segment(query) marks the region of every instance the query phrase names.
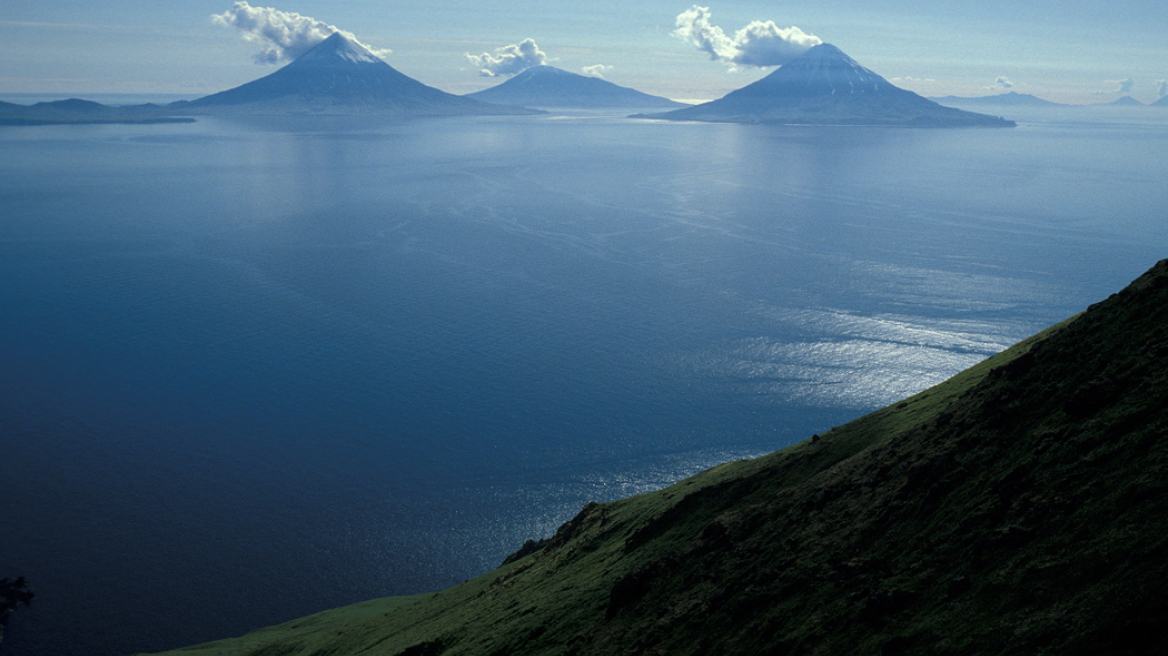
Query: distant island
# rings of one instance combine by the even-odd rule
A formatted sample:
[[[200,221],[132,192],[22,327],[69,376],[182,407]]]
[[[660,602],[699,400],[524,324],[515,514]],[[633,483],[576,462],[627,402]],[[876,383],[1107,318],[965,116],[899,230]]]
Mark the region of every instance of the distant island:
[[[1015,92],[1009,92],[995,95],[967,97],[957,96],[932,97],[929,99],[942,104],[951,104],[971,106],[1030,107],[1052,107],[1075,108],[1112,106],[1119,107],[1136,107],[1159,106],[1168,107],[1168,95],[1155,102],[1146,104],[1130,96],[1126,95],[1108,102],[1082,105],[1058,103],[1040,98],[1030,94],[1022,94]]]
[[[73,98],[64,100],[37,103],[33,105],[23,105],[5,102],[0,102],[0,125],[23,125],[27,126],[63,124],[141,124],[164,123],[188,123],[196,120],[188,117],[170,115],[163,107],[156,105],[143,105],[126,108],[113,107],[82,99]]]
[[[669,120],[771,124],[930,127],[1014,127],[1014,120],[962,110],[947,105],[1017,107],[1074,107],[1015,92],[976,97],[951,96],[928,98],[895,86],[830,44],[819,44],[760,80],[708,103],[690,105],[546,65],[532,66],[497,86],[461,96],[450,94],[404,75],[359,44],[337,31],[290,63],[271,74],[233,88],[189,101],[114,107],[76,98],[28,105],[0,102],[0,125],[191,123],[198,116],[296,115],[466,116],[543,114],[542,109],[658,109],[667,111],[634,114],[632,118]],[[1105,105],[1167,107],[1168,95],[1148,105],[1126,95]]]
[[[480,91],[468,94],[464,97],[497,104],[559,109],[639,108],[679,108],[689,106],[664,97],[651,95],[597,78],[577,74],[547,65],[532,66],[499,85]]]
[[[882,77],[859,64],[835,46],[827,43],[815,46],[762,79],[712,102],[664,113],[638,114],[633,117],[664,120],[807,125],[899,126],[908,127],[1014,127],[1015,123],[1006,119],[943,106],[907,90],[894,86]]]
[[[1111,106],[1132,107],[1141,107],[1146,106],[1144,103],[1134,98],[1129,95],[1125,95],[1113,101],[1104,104]]]
[[[490,104],[448,93],[426,85],[401,73],[357,43],[337,31],[292,62],[271,74],[238,87],[190,101],[180,101],[166,106],[166,111],[196,114],[234,115],[267,114],[317,115],[324,114],[374,114],[400,116],[509,115],[540,113],[526,108]]]
[[[828,43],[819,45],[760,80],[710,103],[692,106],[549,66],[536,66],[495,87],[462,96],[447,93],[402,74],[362,46],[337,31],[276,72],[231,89],[192,100],[160,105],[112,107],[77,99],[25,106],[0,102],[0,124],[27,125],[62,123],[145,123],[190,121],[199,116],[292,115],[296,116],[335,115],[430,116],[523,115],[544,113],[538,107],[562,109],[633,108],[674,110],[633,116],[652,119],[781,124],[932,127],[1013,126],[1013,121],[944,106],[893,85]]]
[[[447,93],[402,74],[360,45],[338,32],[332,34],[300,57],[273,73],[240,86],[193,100],[167,104],[112,107],[89,101],[74,99],[26,106],[0,102],[0,125],[21,125],[113,123],[157,123],[190,122],[200,115],[238,116],[259,115],[354,115],[414,116],[519,115],[543,113],[522,107],[491,104]]]
[[[1022,94],[1013,91],[1006,93],[987,96],[968,97],[956,96],[932,97],[928,99],[941,104],[954,104],[1023,107],[1051,107],[1070,106],[1046,100],[1030,94]]]

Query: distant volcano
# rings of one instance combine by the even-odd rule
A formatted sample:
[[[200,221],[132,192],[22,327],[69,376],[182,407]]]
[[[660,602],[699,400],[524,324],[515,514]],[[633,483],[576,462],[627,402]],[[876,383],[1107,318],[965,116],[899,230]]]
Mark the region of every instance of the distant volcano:
[[[296,60],[271,74],[240,86],[195,100],[170,104],[167,109],[195,113],[280,113],[353,113],[409,115],[476,115],[533,113],[523,108],[497,106],[450,94],[424,84],[397,71],[363,47],[339,33],[334,33]]]
[[[546,108],[576,108],[583,109],[616,107],[631,108],[678,108],[688,106],[663,97],[648,94],[600,79],[572,73],[552,66],[541,65],[529,68],[497,86],[469,94],[465,97],[498,104]]]
[[[819,44],[761,80],[711,102],[670,112],[636,116],[642,118],[720,122],[825,125],[869,125],[943,127],[978,126],[1013,127],[1015,122],[996,117],[945,107],[912,92],[895,86],[877,74],[861,65],[832,44]]]
[[[1126,95],[1108,103],[1103,103],[1104,105],[1126,107],[1143,107],[1145,104],[1128,95]]]
[[[929,99],[942,104],[955,104],[1023,107],[1066,107],[1067,105],[1046,100],[1030,94],[1021,94],[1012,91],[1007,93],[988,96],[965,97],[955,96],[934,97]]]

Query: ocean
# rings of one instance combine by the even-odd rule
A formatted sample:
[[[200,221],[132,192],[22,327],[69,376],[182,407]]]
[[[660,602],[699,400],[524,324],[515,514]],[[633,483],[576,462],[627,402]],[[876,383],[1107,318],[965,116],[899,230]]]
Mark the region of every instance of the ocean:
[[[229,636],[366,598],[436,591],[490,570],[530,538],[546,537],[590,500],[608,501],[656,489],[721,462],[772,452],[926,388],[1117,291],[1168,253],[1168,113],[1149,108],[1011,111],[1015,129],[932,130],[758,126],[648,122],[601,115],[446,119],[202,119],[190,125],[0,127],[0,577],[25,576],[38,596],[12,616],[0,653],[103,656],[165,649]]]

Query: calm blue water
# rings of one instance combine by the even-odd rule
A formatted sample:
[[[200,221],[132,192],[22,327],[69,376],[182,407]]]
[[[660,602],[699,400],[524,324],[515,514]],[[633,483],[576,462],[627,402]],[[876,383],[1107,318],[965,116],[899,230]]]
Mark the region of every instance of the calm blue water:
[[[769,452],[927,387],[1116,291],[1168,253],[1168,113],[1028,115],[1015,130],[926,131],[663,124],[591,117],[443,120],[385,124],[345,121],[21,128],[0,131],[0,576],[29,577],[39,596],[14,615],[0,652],[8,654],[118,654],[167,648],[233,635],[347,602],[444,588],[492,568],[527,538],[546,536],[589,500],[610,500],[657,488],[719,462]]]

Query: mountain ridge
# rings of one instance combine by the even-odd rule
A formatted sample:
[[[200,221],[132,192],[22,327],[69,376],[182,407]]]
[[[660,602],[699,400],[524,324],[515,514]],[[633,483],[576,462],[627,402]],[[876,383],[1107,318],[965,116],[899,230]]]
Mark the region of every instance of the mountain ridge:
[[[168,114],[156,105],[147,105],[131,107],[113,107],[87,100],[70,98],[63,100],[40,102],[30,105],[0,102],[0,125],[15,126],[24,126],[77,124],[142,124],[165,123],[185,123],[194,122],[192,118]]]
[[[806,125],[848,125],[926,127],[965,127],[969,126],[1014,127],[1013,121],[943,106],[907,90],[895,86],[874,72],[864,67],[832,44],[824,43],[811,48],[802,55],[755,82],[708,103],[663,113],[639,114],[632,118],[718,122]]]
[[[1063,107],[1072,106],[1051,101],[1029,94],[1022,94],[1012,91],[1006,93],[994,95],[969,97],[959,96],[930,97],[929,99],[943,105],[947,103],[958,104],[1008,106],[1041,107]]]
[[[718,466],[659,491],[607,504],[591,503],[547,540],[530,543],[498,569],[439,593],[364,602],[229,639],[170,652],[187,656],[358,654],[454,656],[458,654],[911,654],[1161,654],[1168,632],[1162,621],[1168,608],[1168,441],[1168,263],[1165,259],[1117,294],[928,390],[768,456]]]

